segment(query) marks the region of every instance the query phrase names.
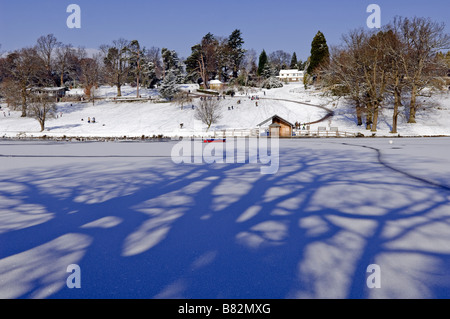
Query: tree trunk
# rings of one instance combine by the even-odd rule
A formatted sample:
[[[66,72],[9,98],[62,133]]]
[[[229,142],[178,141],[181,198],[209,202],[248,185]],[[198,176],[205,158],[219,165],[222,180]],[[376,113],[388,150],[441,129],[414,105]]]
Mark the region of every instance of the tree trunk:
[[[377,125],[379,109],[378,103],[375,103],[373,110],[373,121],[371,130],[372,132],[376,132],[377,130]]]
[[[120,97],[122,96],[121,91],[121,86],[118,82],[117,87],[117,96]]]
[[[367,104],[366,109],[366,130],[370,130],[371,129],[372,119],[372,108],[370,104]]]
[[[23,89],[22,92],[22,112],[21,117],[26,117],[27,113],[27,103],[26,94]]]
[[[394,106],[393,117],[392,128],[391,133],[397,133],[397,129],[398,115],[398,106],[396,102]]]
[[[137,98],[139,98],[139,94],[140,78],[140,58],[139,53],[138,51],[137,66],[137,70],[138,68],[137,75],[137,87],[136,85],[137,91]]]
[[[358,100],[354,101],[356,102],[356,108],[357,124],[358,126],[362,126],[362,112],[360,104],[360,101]]]
[[[417,91],[416,86],[413,86],[411,93],[410,110],[409,118],[408,123],[416,123],[416,99]]]
[[[40,120],[42,121],[38,121],[40,122],[41,132],[43,132],[45,128],[45,126],[44,121]]]
[[[394,92],[395,99],[394,104],[393,118],[392,127],[391,133],[397,133],[398,115],[398,110],[401,105],[401,92],[397,87]]]

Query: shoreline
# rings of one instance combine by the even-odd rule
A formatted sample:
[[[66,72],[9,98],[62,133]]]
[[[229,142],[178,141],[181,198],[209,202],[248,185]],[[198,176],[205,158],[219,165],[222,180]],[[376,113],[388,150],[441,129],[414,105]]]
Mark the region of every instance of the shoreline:
[[[21,141],[25,142],[30,141],[47,141],[70,142],[122,142],[126,141],[139,142],[160,142],[177,141],[185,139],[202,139],[206,137],[202,136],[166,136],[162,135],[144,136],[122,136],[120,137],[114,136],[54,136],[42,135],[44,136],[34,136],[12,137],[4,136],[0,137],[0,142],[5,141]],[[416,138],[448,138],[450,135],[421,135],[401,136],[397,135],[393,136],[378,135],[372,135],[370,136],[349,136],[345,137],[341,136],[312,136],[290,137],[280,137],[281,140],[291,140],[314,139],[373,139],[380,138],[393,139]],[[230,138],[267,138],[265,137],[246,136],[244,137],[227,137]]]

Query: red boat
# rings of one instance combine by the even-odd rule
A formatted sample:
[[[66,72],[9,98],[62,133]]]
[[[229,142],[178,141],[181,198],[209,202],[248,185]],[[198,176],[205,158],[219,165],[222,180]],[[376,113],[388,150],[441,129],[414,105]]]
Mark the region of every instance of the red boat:
[[[203,143],[225,143],[226,141],[226,139],[205,139],[204,138]]]

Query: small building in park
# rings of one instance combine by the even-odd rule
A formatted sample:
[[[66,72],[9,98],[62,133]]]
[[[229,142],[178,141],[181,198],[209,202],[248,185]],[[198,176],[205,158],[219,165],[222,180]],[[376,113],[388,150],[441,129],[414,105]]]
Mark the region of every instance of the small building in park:
[[[303,82],[304,72],[305,71],[300,71],[296,69],[290,69],[288,70],[280,70],[279,77],[278,75],[279,80],[285,82],[285,83],[296,82]]]
[[[224,89],[225,86],[224,83],[219,80],[216,79],[214,80],[209,81],[209,88],[212,90],[220,91]]]
[[[268,136],[273,137],[292,137],[293,129],[294,125],[293,124],[277,115],[275,115],[257,125],[260,129],[264,129],[268,132]]]
[[[55,97],[57,99],[64,97],[67,90],[65,87],[35,87],[31,89],[31,92],[39,95],[43,95],[43,94],[47,95],[51,97]]]

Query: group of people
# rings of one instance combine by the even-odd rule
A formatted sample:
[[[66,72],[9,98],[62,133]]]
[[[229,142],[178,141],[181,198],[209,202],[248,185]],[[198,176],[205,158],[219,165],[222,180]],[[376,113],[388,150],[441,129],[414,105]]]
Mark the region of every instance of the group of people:
[[[301,124],[301,123],[297,121],[295,124],[295,128],[299,130],[299,129],[306,130],[306,125],[305,123]]]
[[[200,99],[201,101],[206,100],[211,100],[214,98],[211,96],[205,97],[201,96]],[[219,101],[221,99],[225,99],[225,95],[219,95],[215,98]]]
[[[3,111],[3,114],[5,118],[6,116],[6,111]],[[8,116],[10,116],[10,112],[8,109]],[[0,111],[2,109],[1,105],[0,107]]]
[[[88,121],[86,122],[91,123],[96,123],[96,120],[94,116],[92,119],[92,121],[90,117],[88,117]],[[81,119],[81,121],[84,121],[84,119]]]

